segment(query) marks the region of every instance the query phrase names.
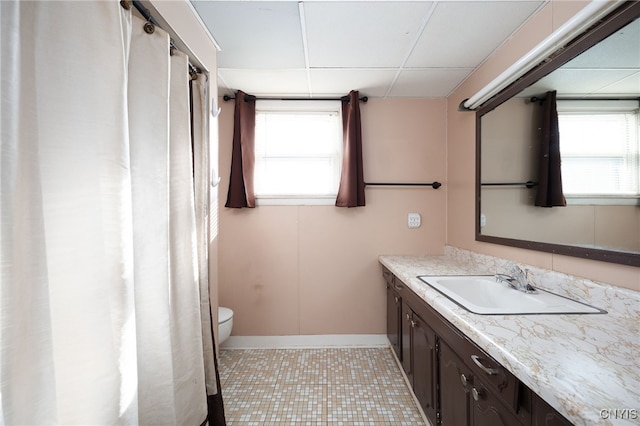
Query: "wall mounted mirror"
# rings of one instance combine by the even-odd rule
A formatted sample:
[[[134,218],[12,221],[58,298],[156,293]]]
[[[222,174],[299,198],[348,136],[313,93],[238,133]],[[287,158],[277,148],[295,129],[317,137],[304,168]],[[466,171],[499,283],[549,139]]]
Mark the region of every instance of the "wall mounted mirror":
[[[477,112],[477,209],[476,240],[629,265],[640,266],[640,42],[640,2],[627,2],[603,20],[480,107]],[[567,205],[552,207],[536,207],[536,197],[540,187],[541,136],[544,105],[549,92],[554,91],[557,101],[562,190]]]

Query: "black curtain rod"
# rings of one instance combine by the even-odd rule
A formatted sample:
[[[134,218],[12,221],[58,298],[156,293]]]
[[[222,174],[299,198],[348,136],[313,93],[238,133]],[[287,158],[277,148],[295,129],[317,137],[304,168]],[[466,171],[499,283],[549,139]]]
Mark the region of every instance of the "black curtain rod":
[[[136,9],[143,17],[147,22],[157,27],[162,28],[151,14],[149,10],[145,8],[140,0],[121,0],[120,4],[124,9],[129,10],[132,4]],[[199,68],[195,67],[189,60],[188,62],[189,70],[190,74],[197,74],[202,72]],[[170,39],[170,48],[178,50],[174,43],[173,39]],[[149,33],[153,33],[153,27],[149,28],[145,25],[145,31]]]
[[[284,97],[280,98],[270,97],[261,98],[250,95],[245,95],[245,102],[251,99],[256,100],[270,100],[293,101],[342,101],[349,100],[349,96],[345,96],[338,98],[332,98],[316,97],[310,98],[306,97]],[[235,98],[228,95],[224,95],[222,99],[226,102]],[[364,96],[359,98],[359,100],[366,103],[368,101],[368,97]]]
[[[432,183],[413,183],[409,182],[403,183],[381,183],[377,182],[375,183],[365,182],[364,185],[367,186],[417,186],[422,187],[422,186],[426,187],[429,186],[434,188],[432,189],[437,189],[443,185],[439,182],[436,181]]]
[[[514,182],[492,183],[481,183],[481,186],[525,186],[528,188],[533,188],[533,187],[538,185],[539,184],[537,182],[529,181],[526,182]]]

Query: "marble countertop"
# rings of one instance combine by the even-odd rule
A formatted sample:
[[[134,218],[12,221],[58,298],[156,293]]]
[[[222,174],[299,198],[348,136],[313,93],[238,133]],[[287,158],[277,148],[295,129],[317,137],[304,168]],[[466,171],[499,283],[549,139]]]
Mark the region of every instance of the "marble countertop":
[[[501,265],[497,262],[454,256],[380,256],[379,261],[444,317],[568,419],[577,425],[640,425],[640,295],[636,292],[591,282],[584,283],[579,279],[558,280],[553,271],[534,270],[532,281],[535,286],[566,295],[607,310],[609,314],[585,315],[477,315],[465,310],[417,278],[418,275],[494,274]]]

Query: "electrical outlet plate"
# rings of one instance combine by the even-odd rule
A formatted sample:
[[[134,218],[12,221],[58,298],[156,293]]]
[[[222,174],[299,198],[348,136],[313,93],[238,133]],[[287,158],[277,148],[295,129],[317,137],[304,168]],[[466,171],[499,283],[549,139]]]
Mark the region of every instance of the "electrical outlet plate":
[[[409,213],[408,216],[408,227],[411,228],[419,228],[421,225],[421,217],[419,213]]]

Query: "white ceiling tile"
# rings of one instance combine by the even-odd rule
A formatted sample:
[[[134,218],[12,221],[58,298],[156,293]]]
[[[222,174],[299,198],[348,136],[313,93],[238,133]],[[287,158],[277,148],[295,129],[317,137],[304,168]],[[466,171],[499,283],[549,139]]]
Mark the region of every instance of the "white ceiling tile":
[[[458,1],[453,2],[439,2],[435,10],[405,66],[409,67],[476,67],[488,56],[529,17],[539,8],[543,1]]]
[[[353,68],[376,67],[397,67],[401,65],[419,31],[422,19],[431,6],[429,2],[403,2],[316,2],[304,3],[309,57],[309,66],[317,68],[344,67]]]
[[[306,70],[256,70],[252,69],[248,70],[240,69],[218,69],[218,77],[223,80],[226,86],[232,90],[241,90],[247,93],[258,96],[275,96],[283,94],[296,95],[304,96],[309,94],[309,90]]]
[[[563,68],[600,68],[604,66],[608,68],[631,68],[640,69],[640,20],[635,20],[623,28],[564,65]]]
[[[388,95],[390,97],[446,97],[474,70],[470,68],[439,69],[407,69],[402,71]]]
[[[396,70],[364,69],[313,69],[310,71],[311,89],[313,94],[344,95],[353,90],[359,90],[363,96],[376,97],[384,97],[396,74]]]
[[[613,96],[628,96],[632,95],[637,97],[640,92],[640,70],[635,72],[630,72],[628,76],[620,80],[603,87],[597,90],[595,94],[601,95],[605,94]]]
[[[639,75],[636,70],[620,70],[592,69],[586,70],[566,69],[562,68],[556,70],[547,76],[541,79],[523,91],[520,96],[526,97],[543,94],[549,91],[556,90],[559,97],[569,95],[585,95],[597,93],[615,95],[623,93],[639,93],[640,89],[640,84]]]
[[[297,2],[244,2],[222,1],[192,1],[194,7],[222,49],[218,54],[218,65],[223,68],[252,68],[259,69],[280,68],[304,68],[305,64],[301,30]]]

